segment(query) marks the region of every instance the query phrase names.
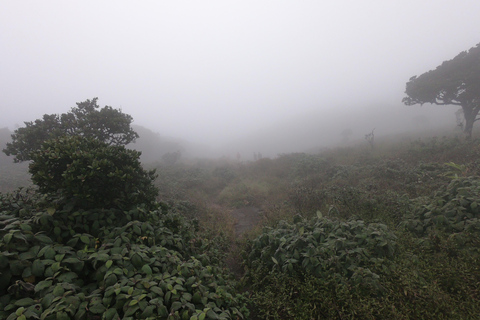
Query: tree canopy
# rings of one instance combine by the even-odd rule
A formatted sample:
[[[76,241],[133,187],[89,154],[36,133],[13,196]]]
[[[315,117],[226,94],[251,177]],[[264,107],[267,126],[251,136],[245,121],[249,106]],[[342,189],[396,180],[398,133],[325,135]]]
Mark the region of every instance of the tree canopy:
[[[155,170],[147,171],[143,169],[139,160],[140,152],[128,149],[123,146],[110,145],[97,139],[78,136],[66,136],[56,139],[48,140],[37,150],[30,154],[32,161],[29,167],[33,183],[37,185],[41,193],[48,194],[59,197],[61,201],[71,202],[75,207],[84,209],[99,208],[116,208],[127,210],[142,204],[150,208],[155,207],[155,201],[158,191],[153,182],[156,178]]]
[[[456,105],[462,108],[465,119],[465,124],[464,131],[468,139],[471,137],[473,125],[480,110],[480,44],[479,44],[467,51],[462,52],[451,60],[445,61],[434,70],[431,70],[418,76],[412,76],[406,85],[406,92],[407,96],[401,100],[407,105],[411,105],[429,103],[439,105]]]
[[[69,135],[73,135],[87,137],[96,139],[109,145],[125,145],[131,142],[134,142],[138,135],[131,127],[131,123],[133,119],[130,115],[124,113],[120,110],[107,106],[100,108],[97,103],[98,97],[93,99],[80,102],[67,113],[44,115],[42,119],[38,119],[33,122],[25,122],[25,127],[18,128],[12,135],[12,140],[3,151],[5,154],[15,156],[14,161],[17,162],[31,160],[31,153],[39,149],[43,142],[47,140]]]

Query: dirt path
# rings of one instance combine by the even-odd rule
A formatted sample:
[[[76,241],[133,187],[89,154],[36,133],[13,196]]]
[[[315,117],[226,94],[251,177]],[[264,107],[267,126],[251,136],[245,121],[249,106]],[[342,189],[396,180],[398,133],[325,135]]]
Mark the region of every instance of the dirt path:
[[[231,213],[232,216],[236,221],[234,226],[235,236],[237,240],[241,238],[244,233],[250,230],[259,224],[262,218],[262,211],[256,207],[251,206],[233,210]],[[242,265],[242,258],[239,249],[237,241],[233,242],[226,260],[226,264],[239,281],[243,277],[244,271]]]
[[[235,218],[236,222],[235,226],[235,235],[237,239],[245,232],[250,230],[256,226],[260,223],[262,217],[262,213],[260,209],[256,207],[250,206],[251,207],[246,207],[234,210],[230,214]]]

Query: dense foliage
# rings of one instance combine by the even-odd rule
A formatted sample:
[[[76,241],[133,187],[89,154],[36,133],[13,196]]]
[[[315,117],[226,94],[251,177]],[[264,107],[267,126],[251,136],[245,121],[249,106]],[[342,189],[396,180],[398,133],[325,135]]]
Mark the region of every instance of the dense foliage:
[[[452,163],[421,163],[415,158],[419,156],[425,159],[451,152],[455,157],[462,158],[467,152],[453,151],[457,146],[444,149],[443,144],[434,140],[423,144],[413,143],[401,159],[370,158],[339,164],[340,152],[334,162],[327,156],[295,156],[290,166],[293,183],[289,196],[291,204],[310,216],[318,209],[327,210],[327,216],[308,219],[283,215],[284,220],[264,230],[244,247],[247,284],[251,287],[253,301],[257,307],[258,319],[337,319],[373,319],[377,318],[400,319],[476,319],[480,310],[478,302],[480,298],[477,284],[480,279],[480,251],[478,209],[480,178],[473,176],[463,176],[476,170],[475,163],[461,165]],[[471,142],[461,147],[471,153]]]
[[[6,154],[15,156],[14,161],[18,162],[30,160],[32,152],[39,149],[42,144],[47,140],[60,137],[73,135],[93,138],[111,145],[125,145],[135,140],[138,136],[136,132],[131,128],[132,117],[131,116],[109,106],[106,106],[100,109],[97,103],[98,98],[77,103],[77,107],[73,107],[68,113],[59,114],[44,115],[42,119],[38,119],[33,122],[25,122],[25,127],[18,128],[11,136],[13,141],[7,143],[3,150]]]
[[[480,235],[480,179],[472,177],[457,178],[457,177],[445,187],[435,193],[433,197],[416,199],[414,208],[406,217],[402,224],[406,229],[420,236],[426,235],[433,230],[440,230],[458,235],[467,232],[473,232]]]
[[[480,243],[473,227],[475,219],[468,221],[464,218],[472,212],[471,205],[478,197],[476,189],[480,172],[477,160],[480,154],[477,141],[464,141],[455,136],[426,139],[417,138],[394,143],[379,139],[375,150],[362,146],[329,150],[313,155],[299,153],[282,155],[275,159],[263,159],[249,163],[236,163],[232,161],[205,161],[192,165],[179,164],[169,168],[164,167],[157,182],[164,198],[180,197],[192,207],[202,208],[204,199],[236,208],[251,205],[261,206],[264,229],[259,228],[241,236],[247,239],[241,241],[245,266],[244,283],[250,292],[254,319],[477,319],[480,311],[478,284],[480,280]],[[434,210],[438,214],[454,208],[464,213],[457,215],[471,228],[463,232],[427,222],[423,229],[424,210]],[[356,232],[366,235],[371,247],[359,243]],[[422,222],[422,234],[406,227]],[[211,219],[212,209],[206,208],[201,220]],[[389,246],[394,254],[380,256]],[[318,210],[324,214],[322,218],[317,217]],[[439,203],[440,196],[445,198],[443,204]]]
[[[196,237],[196,226],[180,215],[166,211],[147,211],[139,207],[123,213],[123,219],[101,220],[101,214],[119,214],[113,209],[108,212],[96,210],[69,212],[70,219],[65,219],[66,213],[42,207],[42,202],[30,201],[30,205],[21,202],[22,210],[12,210],[17,204],[17,195],[13,194],[1,198],[0,265],[0,301],[1,319],[39,318],[44,319],[88,319],[102,315],[106,319],[205,319],[235,319],[242,316],[240,312],[241,303],[236,296],[229,278],[221,268],[210,265],[215,257],[207,252],[208,241]],[[78,219],[84,219],[81,224]]]
[[[243,319],[248,315],[243,296],[236,294],[233,279],[221,266],[221,254],[213,244],[215,236],[206,239],[199,233],[198,222],[169,209],[166,204],[156,202],[157,189],[154,185],[155,170],[145,171],[139,161],[140,153],[117,145],[111,145],[102,139],[76,134],[47,139],[38,149],[28,153],[32,160],[29,169],[37,189],[19,190],[11,194],[0,194],[0,319]]]
[[[39,187],[40,192],[61,198],[62,202],[72,202],[73,206],[84,209],[97,208],[119,208],[127,210],[136,205],[143,204],[150,207],[154,205],[157,190],[153,184],[155,177],[155,170],[147,171],[143,169],[139,160],[140,153],[136,151],[127,149],[123,146],[111,146],[101,141],[95,139],[76,136],[69,136],[46,141],[40,149],[31,154],[32,162],[29,167],[33,183]]]
[[[323,218],[316,218],[312,220],[303,220],[297,216],[297,222],[293,224],[282,221],[274,228],[265,229],[263,233],[253,241],[248,255],[247,264],[250,268],[254,268],[251,272],[258,272],[263,268],[280,271],[292,275],[298,275],[309,274],[320,278],[331,277],[343,277],[347,280],[353,278],[361,278],[365,273],[373,278],[368,280],[374,283],[378,275],[371,272],[369,268],[376,268],[383,264],[385,258],[392,258],[394,254],[396,245],[395,236],[386,226],[378,223],[365,224],[363,220],[335,221]]]
[[[0,317],[15,319],[43,314],[45,318],[146,318],[150,316],[162,319],[367,319],[477,319],[480,312],[480,249],[478,215],[480,180],[478,140],[465,141],[456,137],[420,138],[395,143],[378,141],[374,151],[367,145],[327,150],[315,155],[299,153],[281,155],[275,159],[264,158],[248,163],[224,159],[170,164],[156,163],[159,176],[155,182],[165,203],[148,208],[143,204],[134,205],[130,210],[113,207],[79,208],[54,196],[26,190],[10,195],[1,195],[0,236],[1,310],[6,309]],[[239,235],[233,212],[246,206],[258,208],[255,220],[262,223]],[[242,282],[234,282],[228,266]]]

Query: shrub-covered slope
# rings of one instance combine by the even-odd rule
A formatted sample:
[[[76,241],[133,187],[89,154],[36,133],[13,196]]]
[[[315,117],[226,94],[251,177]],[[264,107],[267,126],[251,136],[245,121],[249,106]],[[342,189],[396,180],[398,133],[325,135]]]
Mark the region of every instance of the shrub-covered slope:
[[[0,317],[15,319],[39,318],[116,319],[156,318],[169,319],[477,319],[480,312],[480,229],[479,224],[480,178],[478,141],[461,142],[455,136],[388,144],[326,150],[319,154],[285,154],[273,159],[260,159],[254,162],[242,162],[225,159],[207,160],[158,166],[155,184],[166,207],[150,200],[145,204],[135,202],[128,208],[114,198],[100,206],[79,206],[73,193],[51,192],[45,195],[27,191],[1,196],[0,233],[0,310],[4,310]],[[259,208],[261,225],[236,240],[229,211],[244,206]],[[242,282],[236,283],[223,262],[229,253],[229,265],[243,266]]]
[[[115,209],[105,210],[56,210],[34,199],[17,200],[21,195],[14,194],[1,197],[0,210],[0,273],[0,317],[6,319],[202,319],[232,319],[243,318],[241,311],[242,303],[236,295],[231,278],[219,267],[215,266],[216,256],[207,250],[208,242],[197,235],[195,225],[178,214],[162,210],[147,211],[139,207],[126,212]]]

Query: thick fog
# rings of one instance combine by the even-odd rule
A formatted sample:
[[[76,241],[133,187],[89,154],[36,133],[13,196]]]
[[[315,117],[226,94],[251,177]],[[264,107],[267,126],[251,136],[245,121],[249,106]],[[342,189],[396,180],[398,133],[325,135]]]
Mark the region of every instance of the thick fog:
[[[203,145],[216,150],[251,152],[286,152],[324,146],[342,141],[341,132],[351,129],[353,139],[361,139],[373,129],[379,135],[443,124],[455,126],[454,106],[403,106],[401,102],[408,79],[431,69],[480,42],[479,1],[464,0],[338,1],[89,1],[59,1],[1,1],[0,6],[0,127],[14,128],[45,114],[66,112],[78,102],[98,97],[100,106],[109,105],[131,115],[135,123],[160,134]]]

